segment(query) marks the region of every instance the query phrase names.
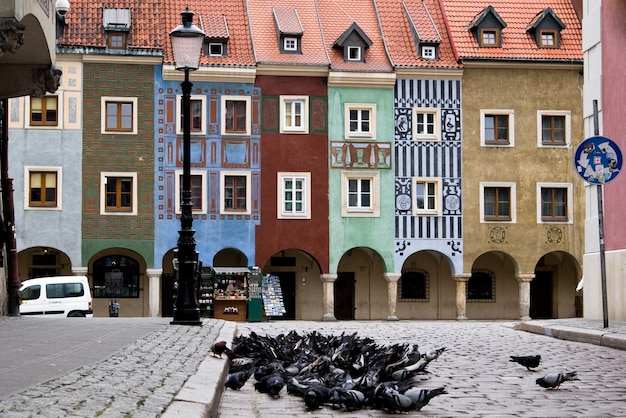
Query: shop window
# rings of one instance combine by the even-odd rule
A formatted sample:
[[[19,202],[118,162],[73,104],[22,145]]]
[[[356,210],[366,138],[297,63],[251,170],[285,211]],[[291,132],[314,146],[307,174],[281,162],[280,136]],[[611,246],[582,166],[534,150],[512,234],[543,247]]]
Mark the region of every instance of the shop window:
[[[429,298],[429,276],[427,271],[420,269],[412,269],[403,271],[398,284],[398,297],[400,302],[428,302]]]
[[[30,97],[30,104],[31,108],[30,115],[30,126],[58,126],[58,96],[44,96],[42,97]]]
[[[125,97],[121,98],[105,97],[101,97],[101,112],[102,128],[101,133],[130,134],[137,134],[137,99]]]
[[[137,180],[137,173],[101,173],[101,177],[103,186],[102,190],[101,207],[101,214],[130,215],[136,215],[137,211],[137,192],[136,188]]]
[[[466,297],[468,302],[495,302],[495,276],[493,272],[489,270],[472,270],[472,274],[467,283],[466,292]]]
[[[310,173],[278,173],[278,188],[279,192],[278,213],[277,215],[279,219],[310,219],[310,187]]]
[[[93,280],[94,298],[139,298],[139,279],[140,275],[138,262],[129,257],[117,255],[103,257],[95,261],[93,265]]]

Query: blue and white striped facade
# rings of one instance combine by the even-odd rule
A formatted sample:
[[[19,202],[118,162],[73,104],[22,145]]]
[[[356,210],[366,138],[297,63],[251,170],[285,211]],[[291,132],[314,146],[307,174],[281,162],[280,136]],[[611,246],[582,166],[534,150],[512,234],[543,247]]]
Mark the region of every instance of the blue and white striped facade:
[[[398,79],[394,90],[395,134],[395,196],[396,200],[395,213],[395,264],[400,270],[408,257],[417,252],[427,250],[439,252],[449,259],[452,273],[461,273],[463,269],[463,226],[461,198],[462,161],[461,98],[461,80],[411,79]],[[415,177],[437,179],[441,183],[440,216],[414,216],[412,181]],[[413,108],[438,108],[440,117],[440,133],[439,140],[414,140],[413,135]]]

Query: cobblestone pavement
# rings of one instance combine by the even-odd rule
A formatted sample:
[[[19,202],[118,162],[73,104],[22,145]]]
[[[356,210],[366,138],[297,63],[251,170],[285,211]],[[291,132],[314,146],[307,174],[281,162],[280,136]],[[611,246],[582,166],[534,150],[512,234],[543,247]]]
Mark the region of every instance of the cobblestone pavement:
[[[262,335],[275,335],[295,330],[300,333],[315,331],[325,334],[357,333],[360,337],[370,337],[380,344],[417,343],[421,350],[443,346],[447,348],[439,359],[429,365],[430,375],[420,376],[418,386],[428,388],[445,385],[449,393],[435,398],[415,415],[449,417],[626,417],[626,351],[589,344],[563,340],[513,329],[514,323],[486,321],[400,321],[396,322],[378,321],[322,322],[282,321],[258,323],[237,323],[238,335],[247,335],[252,331]],[[252,377],[240,391],[226,389],[222,397],[219,412],[220,418],[259,417],[390,417],[388,413],[375,410],[365,410],[350,412],[333,410],[327,407],[312,412],[306,411],[302,400],[283,391],[280,398],[273,399],[254,390]],[[547,390],[537,386],[534,380],[550,372],[562,372],[577,370],[580,381],[566,382],[557,390]],[[515,363],[509,362],[509,355],[541,354],[542,362],[535,372],[530,372]]]
[[[190,375],[195,373],[200,363],[207,355],[224,322],[216,320],[205,320],[202,327],[168,325],[168,321],[157,325],[154,330],[141,337],[137,336],[125,346],[99,362],[85,365],[62,376],[26,389],[0,401],[0,417],[21,417],[42,416],[47,418],[60,417],[158,417],[171,402]],[[75,326],[82,320],[62,319]],[[46,353],[48,347],[41,345],[41,353]]]

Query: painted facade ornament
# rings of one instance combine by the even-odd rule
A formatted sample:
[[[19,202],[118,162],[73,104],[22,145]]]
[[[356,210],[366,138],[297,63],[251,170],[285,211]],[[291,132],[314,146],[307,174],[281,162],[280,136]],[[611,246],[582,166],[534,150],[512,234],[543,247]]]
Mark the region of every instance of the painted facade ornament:
[[[553,244],[557,243],[561,243],[563,240],[563,231],[561,228],[557,227],[551,227],[547,229],[547,242]]]
[[[505,243],[506,241],[506,231],[504,228],[500,227],[494,227],[490,229],[490,241],[493,243]]]

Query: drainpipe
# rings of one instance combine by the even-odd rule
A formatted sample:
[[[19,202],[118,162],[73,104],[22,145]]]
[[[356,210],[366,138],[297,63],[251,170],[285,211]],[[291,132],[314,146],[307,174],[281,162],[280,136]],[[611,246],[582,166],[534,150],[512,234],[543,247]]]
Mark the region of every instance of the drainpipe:
[[[19,279],[16,247],[14,215],[13,186],[13,179],[9,178],[8,163],[8,99],[0,99],[0,167],[1,171],[0,176],[0,182],[2,190],[2,204],[4,221],[4,225],[0,226],[2,237],[2,244],[6,245],[7,262],[6,263],[8,300],[7,315],[12,316],[19,316],[19,307],[20,303],[19,290],[21,284]]]

